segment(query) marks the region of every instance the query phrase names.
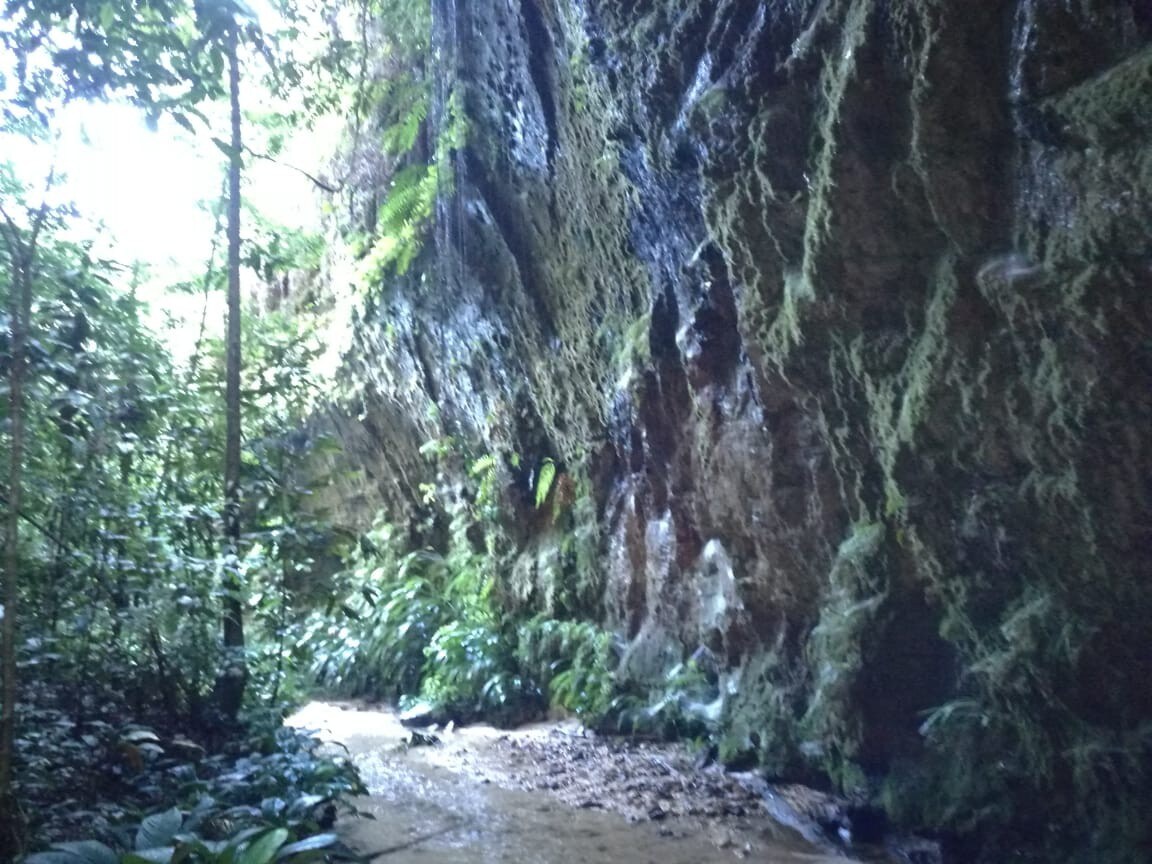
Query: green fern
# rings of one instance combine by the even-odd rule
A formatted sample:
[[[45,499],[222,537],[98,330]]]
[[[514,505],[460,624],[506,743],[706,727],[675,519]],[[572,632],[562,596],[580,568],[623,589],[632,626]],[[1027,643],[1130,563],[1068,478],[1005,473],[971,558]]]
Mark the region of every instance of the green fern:
[[[556,465],[553,459],[549,457],[544,460],[540,467],[538,474],[535,492],[535,504],[538,509],[542,507],[546,501],[554,483],[557,471]]]
[[[419,139],[419,134],[428,115],[430,102],[426,88],[422,88],[410,95],[402,109],[396,112],[396,119],[384,131],[380,137],[383,151],[395,155],[402,155],[413,149]]]
[[[499,463],[495,456],[488,454],[477,459],[470,468],[470,475],[478,481],[476,500],[477,507],[482,508],[496,503],[497,480]]]
[[[388,274],[403,275],[420,252],[434,219],[437,199],[454,195],[455,182],[453,157],[466,143],[468,127],[461,96],[454,90],[448,99],[430,163],[409,164],[394,175],[384,201],[377,211],[376,234],[362,268],[365,287],[374,287]],[[380,98],[391,120],[380,134],[384,151],[411,163],[421,131],[427,127],[430,110],[430,95],[425,83],[403,76],[387,84]]]
[[[496,466],[496,458],[490,453],[480,457],[473,462],[470,468],[470,473],[474,478],[485,479],[494,473]]]
[[[378,211],[376,237],[364,263],[364,277],[369,284],[375,284],[389,272],[404,274],[421,249],[428,229],[431,224],[438,192],[438,171],[435,166],[415,165],[402,170],[395,176],[387,198]]]
[[[613,665],[612,635],[591,622],[562,620],[538,617],[521,626],[518,636],[517,660],[526,673],[546,687],[552,704],[573,712],[588,725],[597,725],[609,711],[616,693],[616,679],[611,669]]]
[[[429,179],[435,172],[430,165],[413,165],[400,170],[393,178],[387,197],[379,209],[377,219],[378,232],[385,235],[397,235],[415,223],[431,215],[435,199],[435,183],[429,183]]]

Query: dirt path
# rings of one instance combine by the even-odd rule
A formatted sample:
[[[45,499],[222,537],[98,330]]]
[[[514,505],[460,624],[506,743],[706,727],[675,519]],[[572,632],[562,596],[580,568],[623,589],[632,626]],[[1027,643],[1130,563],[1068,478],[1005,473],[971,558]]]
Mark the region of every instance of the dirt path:
[[[822,850],[771,817],[763,797],[717,769],[696,771],[686,750],[664,745],[629,745],[582,736],[575,724],[542,724],[510,732],[477,726],[436,733],[437,743],[411,747],[412,735],[390,711],[314,701],[289,721],[349,748],[371,793],[356,804],[376,819],[346,820],[341,830],[346,842],[361,851],[394,850],[383,859],[392,864],[476,864],[482,862],[517,864],[709,864],[744,859],[781,864],[843,864],[847,859],[835,850]]]

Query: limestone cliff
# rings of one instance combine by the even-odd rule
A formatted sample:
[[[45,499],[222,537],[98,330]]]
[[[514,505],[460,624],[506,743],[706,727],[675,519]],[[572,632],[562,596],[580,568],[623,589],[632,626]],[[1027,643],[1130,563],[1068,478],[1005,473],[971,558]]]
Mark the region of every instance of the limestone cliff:
[[[520,555],[504,586],[510,604],[565,607],[605,621],[627,641],[620,674],[650,680],[704,645],[731,673],[723,756],[755,755],[770,772],[868,791],[905,822],[982,839],[962,849],[967,859],[1048,845],[1096,862],[1146,844],[1152,705],[1152,7],[1142,0],[436,0],[444,69],[462,96],[470,133],[430,248],[407,276],[390,281],[358,326],[345,371],[362,385],[362,400],[335,423],[368,482],[357,493],[412,514],[429,471],[419,445],[447,434],[501,460],[508,531]],[[559,468],[548,509],[534,507],[534,475],[547,458]]]

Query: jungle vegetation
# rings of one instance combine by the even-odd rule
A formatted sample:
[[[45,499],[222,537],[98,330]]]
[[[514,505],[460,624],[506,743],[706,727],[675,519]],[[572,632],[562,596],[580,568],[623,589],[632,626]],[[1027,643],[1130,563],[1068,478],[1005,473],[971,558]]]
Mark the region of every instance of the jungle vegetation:
[[[0,25],[0,132],[10,153],[56,154],[68,111],[77,103],[129,103],[153,122],[177,126],[224,154],[222,197],[211,202],[217,233],[204,248],[204,270],[160,286],[144,264],[107,252],[97,229],[69,199],[68,166],[55,158],[0,160],[0,291],[4,308],[0,352],[3,392],[4,523],[0,722],[0,859],[63,863],[172,860],[264,863],[275,858],[302,861],[331,854],[336,838],[328,833],[340,795],[362,789],[352,766],[316,752],[317,742],[279,725],[308,682],[291,629],[300,612],[295,593],[333,537],[321,514],[302,507],[316,478],[305,469],[310,455],[325,444],[305,426],[316,388],[310,364],[317,350],[304,301],[294,315],[261,302],[245,313],[240,281],[267,289],[318,264],[318,239],[277,226],[245,203],[242,173],[252,159],[275,159],[294,109],[314,119],[356,100],[359,59],[342,56],[339,39],[303,60],[291,51],[318,10],[287,4],[269,10],[275,27],[264,29],[252,10],[233,0],[109,3],[9,2]],[[187,357],[176,353],[156,320],[172,297],[203,307],[185,338],[195,343]],[[247,112],[244,100],[266,104],[291,86],[299,96],[293,109]],[[210,319],[218,293],[227,295],[226,328],[218,330]],[[364,4],[338,13],[363,22],[381,10]]]
[[[737,681],[704,646],[641,683],[628,680],[623,643],[602,626],[601,592],[584,565],[600,551],[577,535],[598,517],[581,471],[542,438],[535,453],[487,452],[445,433],[419,450],[427,463],[409,521],[384,513],[366,530],[346,530],[318,503],[340,458],[318,419],[328,399],[355,399],[331,373],[330,281],[335,259],[350,265],[354,309],[344,324],[374,320],[385,342],[396,336],[388,300],[420,281],[438,215],[471,134],[479,150],[502,146],[472,129],[454,80],[437,69],[435,3],[408,0],[5,0],[0,18],[0,673],[0,860],[42,864],[263,864],[348,858],[331,829],[349,796],[364,790],[355,768],[282,722],[313,691],[388,702],[430,719],[514,724],[558,709],[603,732],[697,739],[720,763],[869,796],[898,822],[1011,848],[1017,838],[1056,851],[1078,832],[1119,861],[1146,840],[1150,729],[1137,710],[1107,713],[1129,700],[1123,677],[1086,689],[1078,673],[1117,606],[1111,583],[1054,567],[1040,581],[972,590],[968,571],[928,568],[947,611],[938,629],[959,686],[952,698],[914,715],[918,758],[897,759],[886,774],[863,771],[859,703],[873,625],[888,613],[889,549],[910,547],[905,496],[893,486],[875,517],[854,522],[835,553],[826,602],[814,619],[743,666]],[[213,230],[195,239],[197,264],[173,275],[115,246],[72,196],[67,141],[75,107],[129,109],[168,136],[180,135],[217,161],[202,204]],[[501,495],[517,484],[518,503],[558,561],[546,603],[508,596],[518,550]],[[635,389],[654,359],[655,303],[595,340],[616,355],[603,367]],[[262,208],[254,175],[267,164],[285,169],[310,190],[320,228],[282,224],[281,213]],[[1111,627],[1124,658],[1148,653],[1125,627]],[[775,327],[757,337],[781,357],[797,347]],[[1124,619],[1137,634],[1142,600],[1134,587]],[[581,115],[594,94],[580,74],[572,88]],[[617,141],[594,164],[616,172]],[[155,189],[155,220],[166,221],[165,188]],[[567,62],[587,67],[590,54],[578,46]]]
[[[428,5],[394,0],[262,6],[263,20],[240,0],[56,2],[7,2],[0,32],[0,138],[34,159],[0,156],[0,354],[4,524],[0,666],[0,859],[42,864],[193,862],[240,864],[333,859],[343,854],[330,830],[344,796],[364,790],[351,764],[318,751],[318,741],[280,725],[311,687],[426,706],[438,714],[514,723],[557,704],[592,722],[627,727],[680,722],[681,711],[617,689],[612,674],[617,649],[608,633],[559,609],[555,617],[509,618],[494,593],[502,560],[492,495],[497,459],[475,457],[468,497],[431,487],[426,494],[453,525],[442,548],[415,548],[384,520],[363,537],[345,537],[311,500],[330,444],[310,421],[326,383],[317,373],[319,296],[306,290],[284,301],[290,283],[322,269],[325,239],[281,224],[248,201],[245,173],[257,162],[281,162],[289,139],[340,117],[340,144],[324,165],[290,165],[328,206],[367,206],[366,232],[339,238],[359,254],[367,284],[408,268],[430,228],[436,198],[451,182],[447,156],[467,134],[461,117],[429,131]],[[128,104],[162,129],[180,130],[222,156],[220,197],[203,202],[215,219],[199,271],[166,280],[101,242],[99,228],[69,199],[68,166],[56,160],[68,112],[77,104]],[[385,193],[364,204],[355,184],[371,159]],[[169,303],[198,310],[179,322],[159,324]],[[557,469],[543,465],[535,503],[541,508]],[[486,525],[487,547],[465,536],[477,522]],[[430,441],[429,458],[442,458],[451,445]]]

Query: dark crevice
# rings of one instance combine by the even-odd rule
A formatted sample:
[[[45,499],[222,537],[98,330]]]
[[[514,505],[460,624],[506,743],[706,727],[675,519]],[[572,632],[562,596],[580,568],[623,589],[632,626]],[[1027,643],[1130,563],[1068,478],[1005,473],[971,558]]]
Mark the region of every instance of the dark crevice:
[[[520,0],[528,51],[528,65],[530,74],[538,94],[547,130],[547,159],[550,170],[554,164],[554,157],[558,141],[557,113],[554,92],[554,72],[555,54],[551,34],[534,0]]]
[[[550,340],[555,335],[554,322],[543,293],[543,280],[538,272],[531,244],[525,238],[517,212],[509,203],[504,193],[510,188],[491,182],[489,173],[471,148],[464,148],[464,161],[470,180],[474,183],[477,195],[484,201],[500,235],[515,262],[524,291],[532,303],[543,337]]]

